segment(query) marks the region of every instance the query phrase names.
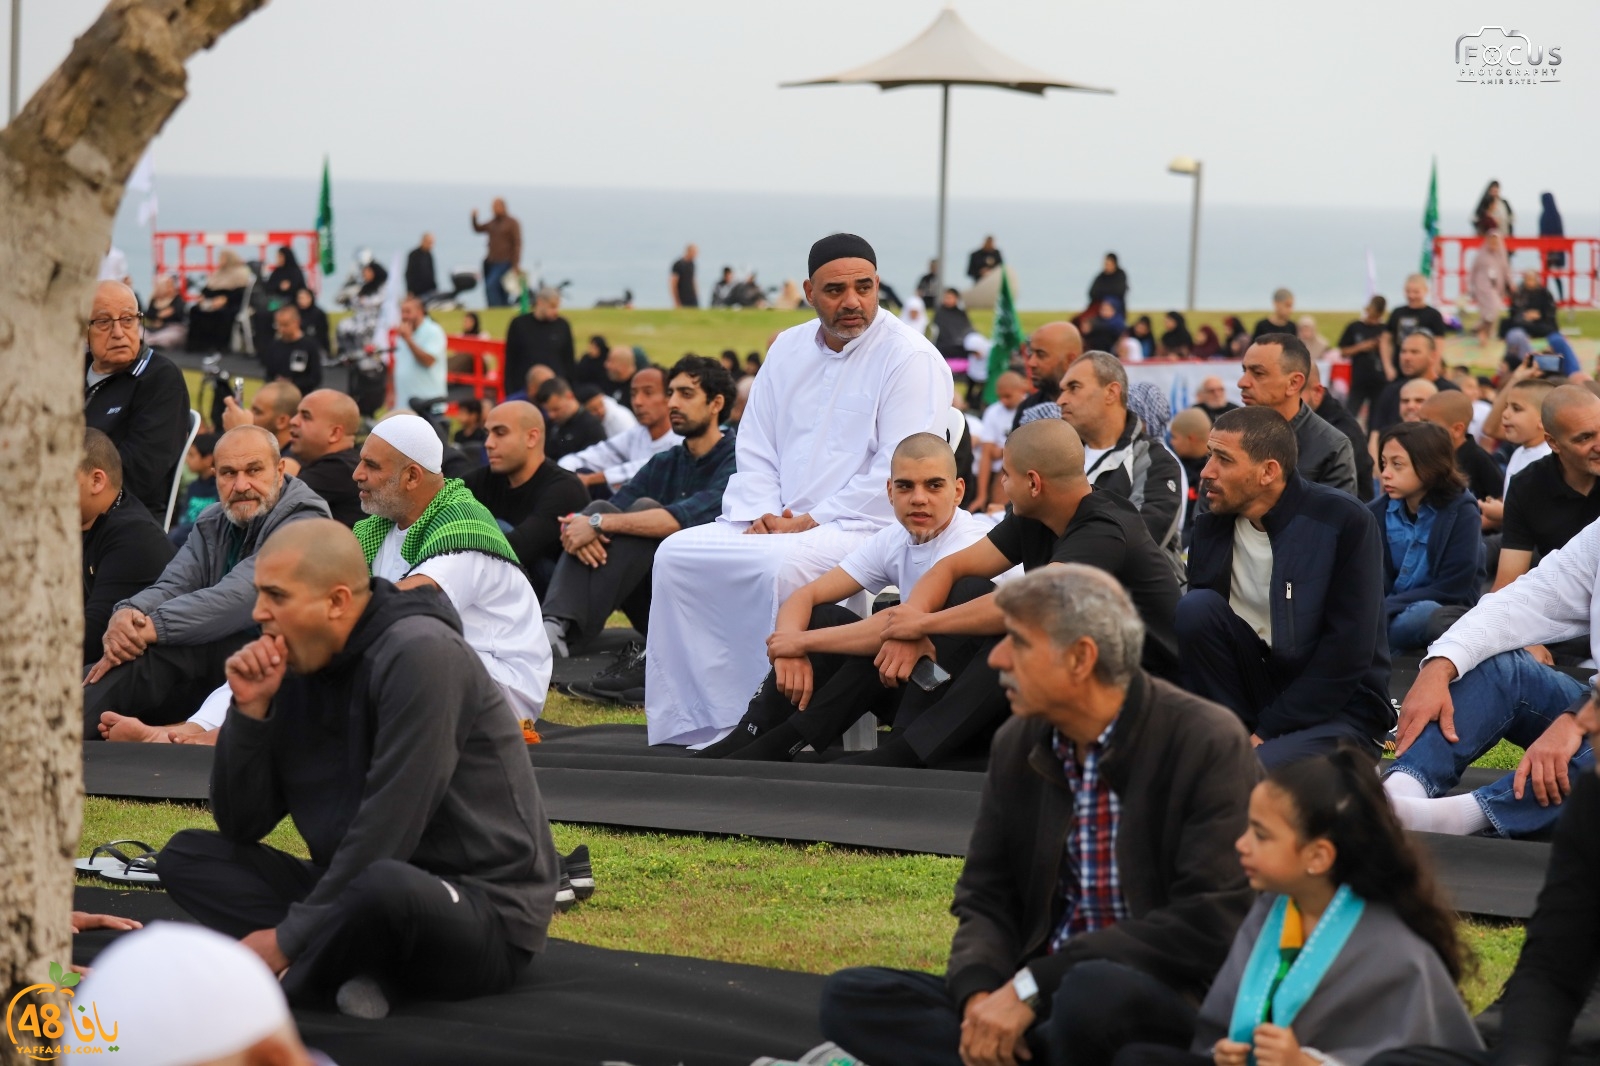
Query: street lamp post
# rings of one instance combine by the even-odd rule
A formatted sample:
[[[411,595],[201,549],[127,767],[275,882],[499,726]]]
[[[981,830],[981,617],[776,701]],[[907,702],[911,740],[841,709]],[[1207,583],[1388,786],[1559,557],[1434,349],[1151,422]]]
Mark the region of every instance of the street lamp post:
[[[1187,288],[1187,312],[1194,313],[1195,303],[1202,169],[1202,162],[1184,155],[1173,159],[1169,164],[1169,173],[1193,177],[1193,190]]]

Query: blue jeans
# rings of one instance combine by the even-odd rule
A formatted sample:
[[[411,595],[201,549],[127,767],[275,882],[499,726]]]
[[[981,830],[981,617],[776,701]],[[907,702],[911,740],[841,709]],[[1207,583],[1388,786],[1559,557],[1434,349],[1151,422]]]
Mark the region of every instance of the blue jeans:
[[[1388,773],[1405,773],[1421,783],[1431,798],[1444,795],[1459,782],[1462,772],[1503,738],[1525,748],[1538,739],[1558,716],[1572,709],[1576,703],[1587,698],[1588,688],[1575,678],[1535,661],[1529,653],[1521,649],[1493,656],[1452,683],[1449,690],[1455,708],[1454,725],[1460,740],[1454,744],[1445,739],[1437,723],[1430,723],[1406,753],[1394,763]],[[1504,837],[1525,837],[1551,826],[1564,809],[1560,804],[1541,808],[1530,786],[1519,801],[1513,794],[1513,773],[1472,793],[1497,834]],[[1586,739],[1573,756],[1568,772],[1574,777],[1592,771],[1595,755]]]
[[[1388,628],[1389,645],[1391,652],[1427,647],[1426,635],[1431,616],[1441,605],[1435,601],[1420,601],[1411,604],[1389,621]]]
[[[484,260],[484,283],[486,304],[490,307],[509,306],[509,301],[501,282],[512,266],[509,262],[495,262]]]

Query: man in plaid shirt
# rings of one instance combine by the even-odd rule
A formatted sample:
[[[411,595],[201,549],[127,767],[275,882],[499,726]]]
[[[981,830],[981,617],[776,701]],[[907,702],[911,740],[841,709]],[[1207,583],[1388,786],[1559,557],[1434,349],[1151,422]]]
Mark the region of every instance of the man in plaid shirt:
[[[905,1066],[1012,1066],[1019,1060],[1059,1061],[1066,1048],[1074,1065],[1108,1064],[1122,1045],[1136,1040],[1188,1047],[1198,1006],[1252,899],[1232,847],[1246,826],[1249,793],[1261,773],[1244,729],[1233,712],[1183,691],[1139,669],[1145,628],[1125,590],[1105,571],[1079,564],[1049,565],[1005,584],[997,595],[1007,634],[992,655],[1014,715],[995,737],[981,807],[951,911],[959,918],[946,976],[867,967],[836,972],[823,989],[822,1033],[864,1062]]]

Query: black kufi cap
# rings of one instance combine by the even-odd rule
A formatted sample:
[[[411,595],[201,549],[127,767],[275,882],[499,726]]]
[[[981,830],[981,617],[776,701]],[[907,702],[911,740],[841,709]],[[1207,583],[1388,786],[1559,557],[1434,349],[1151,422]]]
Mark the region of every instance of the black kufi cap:
[[[808,277],[813,276],[821,266],[838,259],[847,258],[856,258],[868,260],[875,268],[877,264],[874,250],[864,238],[851,233],[834,233],[816,242],[811,248],[808,260]]]

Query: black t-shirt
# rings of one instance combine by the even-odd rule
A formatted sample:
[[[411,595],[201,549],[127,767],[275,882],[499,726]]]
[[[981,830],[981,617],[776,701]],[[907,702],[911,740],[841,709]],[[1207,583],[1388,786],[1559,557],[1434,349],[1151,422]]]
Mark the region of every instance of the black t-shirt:
[[[674,279],[679,304],[684,307],[698,307],[697,296],[694,281],[695,266],[692,260],[681,258],[674,262],[671,269]]]
[[[1370,431],[1380,432],[1401,421],[1400,408],[1400,391],[1405,384],[1414,379],[1401,377],[1388,383],[1372,404],[1369,414],[1368,427]],[[1447,378],[1441,377],[1433,381],[1439,391],[1453,390],[1459,392],[1459,387]]]
[[[1376,346],[1370,349],[1350,355],[1348,349],[1381,336],[1387,327],[1382,323],[1370,323],[1363,320],[1356,320],[1347,325],[1338,340],[1337,345],[1351,362],[1353,376],[1371,377],[1375,373],[1381,376],[1383,372],[1381,355]]]
[[[1562,547],[1586,526],[1600,517],[1600,480],[1586,496],[1577,493],[1564,479],[1559,456],[1553,453],[1531,463],[1512,478],[1506,496],[1502,529],[1502,548],[1508,550],[1533,551],[1539,557]]]
[[[1002,263],[1002,255],[998,249],[988,250],[980,248],[970,254],[967,275],[976,283],[983,275]]]
[[[1297,331],[1295,324],[1291,322],[1281,325],[1275,324],[1265,317],[1257,321],[1251,333],[1252,341],[1258,340],[1262,335],[1278,333],[1292,335],[1296,335]]]
[[[1468,488],[1476,499],[1482,500],[1491,498],[1499,499],[1504,491],[1504,469],[1469,435],[1455,452],[1456,466],[1468,480]]]
[[[559,424],[550,418],[546,417],[546,455],[553,461],[607,439],[602,423],[585,409],[579,409],[565,424]]]
[[[160,525],[138,501],[123,493],[111,509],[98,517],[82,535],[82,578],[85,615],[83,661],[86,666],[102,658],[102,639],[116,604],[148,588],[157,581],[176,551]]]
[[[506,535],[524,569],[530,571],[537,560],[558,558],[561,551],[559,518],[580,511],[589,504],[589,492],[576,475],[557,466],[553,460],[545,460],[531,478],[520,486],[513,487],[507,475],[494,473],[487,467],[479,467],[464,478],[465,485],[495,518],[514,527]]]
[[[359,450],[352,446],[341,451],[329,453],[311,463],[303,465],[298,477],[327,503],[332,517],[349,528],[366,516],[360,508],[359,490],[352,477],[359,460]]]
[[[1078,563],[1098,567],[1118,579],[1130,595],[1147,629],[1141,664],[1151,673],[1170,679],[1176,677],[1177,648],[1173,624],[1179,591],[1172,565],[1151,538],[1140,514],[1127,500],[1112,492],[1094,492],[1081,500],[1071,521],[1059,539],[1044,523],[1009,512],[988,536],[992,544],[1012,563],[1031,570],[1053,563]]]
[[[323,378],[323,348],[317,338],[304,333],[300,339],[291,342],[275,336],[266,342],[259,353],[264,379],[268,382],[279,379],[290,380],[303,395],[320,388]]]
[[[1448,330],[1442,315],[1436,308],[1426,305],[1421,308],[1412,308],[1408,305],[1402,305],[1391,312],[1385,328],[1391,336],[1396,354],[1406,336],[1419,329],[1426,329],[1435,337],[1442,337]]]

